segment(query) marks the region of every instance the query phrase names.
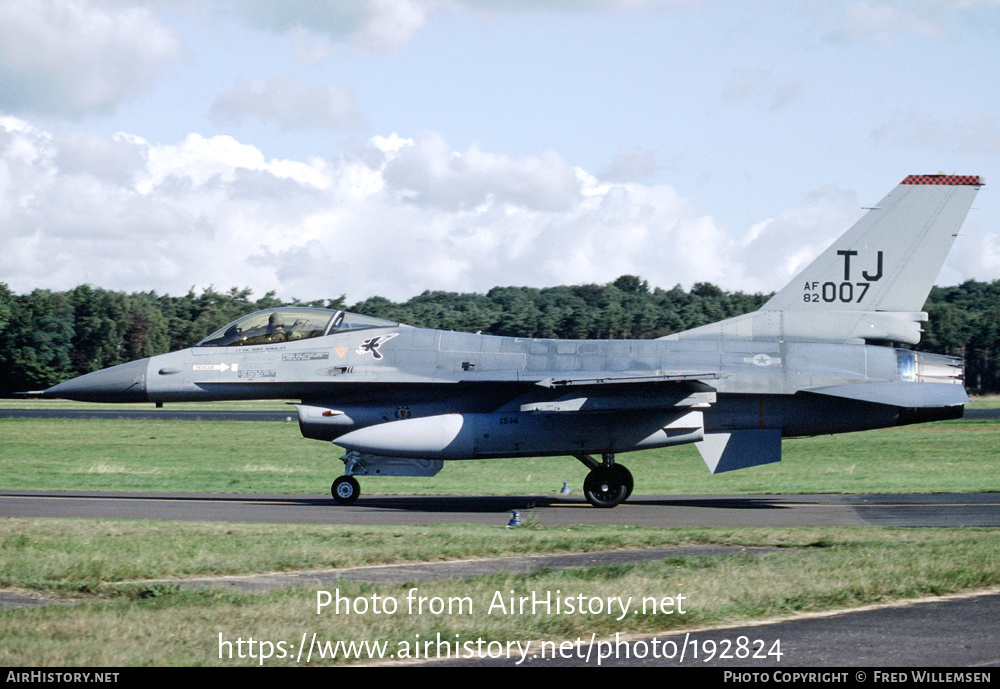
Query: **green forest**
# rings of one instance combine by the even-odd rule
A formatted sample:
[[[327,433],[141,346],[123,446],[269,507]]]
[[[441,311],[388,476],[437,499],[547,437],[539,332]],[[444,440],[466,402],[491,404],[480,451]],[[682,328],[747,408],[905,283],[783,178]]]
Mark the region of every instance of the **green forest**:
[[[148,356],[188,347],[240,316],[283,304],[270,292],[255,300],[247,288],[218,292],[211,288],[177,297],[149,292],[127,294],[84,285],[62,292],[36,290],[19,296],[0,282],[0,396],[9,397],[15,392],[42,389],[77,375]],[[650,288],[647,281],[627,274],[610,283],[543,288],[496,287],[484,294],[429,291],[400,304],[377,296],[349,306],[343,297],[291,304],[342,309],[422,327],[521,337],[581,339],[655,338],[755,310],[771,295],[727,292],[709,283],[696,283],[690,290]],[[958,286],[934,287],[924,308],[931,316],[917,350],[961,356],[966,364],[967,389],[977,394],[1000,392],[1000,282],[968,281]]]

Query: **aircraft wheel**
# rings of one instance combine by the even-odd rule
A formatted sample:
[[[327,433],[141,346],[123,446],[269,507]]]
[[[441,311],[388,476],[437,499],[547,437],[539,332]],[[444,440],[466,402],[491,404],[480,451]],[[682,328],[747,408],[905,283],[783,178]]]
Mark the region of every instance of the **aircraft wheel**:
[[[615,464],[610,468],[618,477],[625,488],[624,498],[622,498],[622,502],[626,501],[632,494],[634,486],[634,480],[632,475],[628,469],[624,466],[619,464]]]
[[[339,477],[333,482],[331,490],[332,496],[337,503],[345,505],[354,503],[360,495],[360,486],[356,479],[352,476],[345,475]]]
[[[595,507],[606,508],[613,508],[622,502],[626,497],[627,487],[622,474],[613,468],[598,467],[589,473],[584,482],[584,494],[588,502]]]

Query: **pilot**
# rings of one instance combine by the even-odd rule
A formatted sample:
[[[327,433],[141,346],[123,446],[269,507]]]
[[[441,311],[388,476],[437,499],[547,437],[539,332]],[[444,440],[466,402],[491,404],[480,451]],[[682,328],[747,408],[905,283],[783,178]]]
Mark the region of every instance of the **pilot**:
[[[285,329],[283,316],[279,312],[275,312],[270,315],[266,332],[268,336],[268,341],[283,341],[285,338]]]

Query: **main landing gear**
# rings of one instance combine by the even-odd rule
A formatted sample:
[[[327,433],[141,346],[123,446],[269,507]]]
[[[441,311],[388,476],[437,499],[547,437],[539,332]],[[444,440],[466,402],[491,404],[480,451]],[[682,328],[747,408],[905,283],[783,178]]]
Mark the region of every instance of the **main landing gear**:
[[[600,463],[589,455],[582,453],[573,455],[591,469],[584,481],[584,495],[591,505],[601,508],[612,508],[625,501],[631,496],[634,485],[633,476],[625,466],[614,463],[614,453],[604,453]],[[360,485],[353,475],[341,475],[333,483],[331,489],[332,496],[337,503],[343,505],[353,504],[361,494]]]
[[[331,489],[332,496],[337,503],[345,505],[354,503],[360,495],[360,486],[357,480],[351,475],[342,475],[333,482]]]
[[[595,459],[586,454],[581,453],[574,456],[591,469],[584,482],[584,494],[588,502],[595,507],[606,508],[612,508],[628,499],[632,493],[634,485],[633,477],[626,467],[614,463],[614,453],[603,453],[602,458],[602,463],[598,463]]]

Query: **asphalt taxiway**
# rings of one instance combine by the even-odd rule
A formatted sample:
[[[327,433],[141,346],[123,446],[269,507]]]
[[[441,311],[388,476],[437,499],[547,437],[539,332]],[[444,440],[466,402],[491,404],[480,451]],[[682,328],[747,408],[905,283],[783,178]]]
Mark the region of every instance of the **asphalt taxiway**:
[[[737,675],[731,681],[763,683],[833,682],[858,685],[866,683],[953,682],[991,683],[993,670],[1000,667],[1000,628],[994,623],[1000,613],[1000,593],[991,592],[905,602],[856,610],[800,616],[791,619],[638,638],[580,639],[581,643],[544,655],[538,642],[520,657],[429,662],[430,666],[613,667],[703,667],[752,668],[757,672]],[[808,668],[813,677],[790,670],[799,667]],[[927,669],[948,668],[950,673]]]
[[[374,525],[448,523],[505,524],[514,510],[542,525],[565,526],[578,524],[674,527],[689,526],[861,526],[943,527],[1000,526],[1000,493],[969,493],[854,495],[710,495],[632,496],[628,502],[613,509],[596,509],[577,496],[392,496],[364,495],[352,506],[337,505],[330,496],[37,491],[0,490],[0,517],[51,517],[287,523]]]

